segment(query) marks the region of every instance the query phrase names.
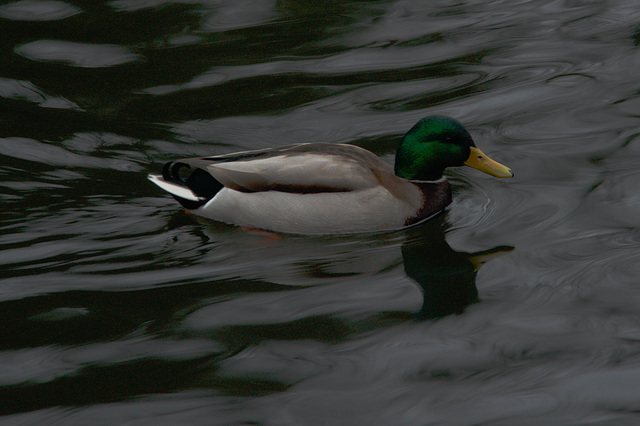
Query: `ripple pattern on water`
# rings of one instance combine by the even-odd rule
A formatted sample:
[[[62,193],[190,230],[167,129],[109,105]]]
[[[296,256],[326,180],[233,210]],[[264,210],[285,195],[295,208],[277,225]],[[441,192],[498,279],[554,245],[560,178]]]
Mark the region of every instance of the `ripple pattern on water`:
[[[21,21],[51,21],[64,19],[82,12],[82,10],[65,2],[57,1],[52,1],[23,0],[12,3],[10,3],[0,7],[0,18]]]
[[[73,66],[85,68],[92,68],[109,67],[123,64],[134,61],[139,60],[139,56],[128,49],[124,47],[112,45],[96,45],[54,40],[39,40],[16,47],[15,52],[20,55],[36,61],[51,61],[55,62],[59,61],[68,63]]]
[[[0,78],[0,97],[18,100],[26,100],[30,102],[37,103],[40,107],[47,108],[72,109],[80,110],[80,108],[77,104],[60,97],[51,96],[45,93],[30,82],[8,79],[4,79]]]

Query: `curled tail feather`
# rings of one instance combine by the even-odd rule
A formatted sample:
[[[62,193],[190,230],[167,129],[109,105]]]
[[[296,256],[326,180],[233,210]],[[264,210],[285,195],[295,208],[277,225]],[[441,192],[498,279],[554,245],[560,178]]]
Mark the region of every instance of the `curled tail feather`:
[[[184,179],[180,176],[180,170],[184,168],[190,169],[191,168],[188,164],[180,162],[168,162],[163,167],[162,176],[156,175],[149,175],[148,178],[154,183],[171,194],[182,206],[189,210],[197,209],[208,202],[212,198],[223,188],[223,185],[207,172],[199,168],[195,168],[188,178]]]

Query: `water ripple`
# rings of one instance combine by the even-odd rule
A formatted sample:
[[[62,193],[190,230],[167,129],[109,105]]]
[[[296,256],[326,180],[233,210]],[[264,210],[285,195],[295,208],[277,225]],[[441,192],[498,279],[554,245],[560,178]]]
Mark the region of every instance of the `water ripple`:
[[[91,370],[95,370],[98,366],[103,369],[114,368],[121,365],[151,358],[160,359],[167,363],[185,360],[193,360],[221,352],[221,347],[213,342],[200,340],[186,340],[156,339],[133,337],[128,337],[115,342],[91,344],[78,348],[68,348],[46,347],[13,351],[0,351],[0,356],[3,366],[0,383],[5,389],[9,386],[27,382],[31,387],[35,388],[40,384],[46,385],[55,381],[78,380],[82,381],[84,375],[91,375]]]
[[[26,138],[15,137],[11,138],[0,138],[0,154],[9,157],[18,158],[23,160],[55,166],[85,167],[94,168],[103,168],[121,171],[138,171],[142,168],[135,162],[128,159],[120,159],[116,158],[112,159],[87,156],[74,153],[64,148]],[[133,153],[134,157],[139,157],[139,153]],[[93,139],[100,139],[98,136]]]
[[[21,21],[48,21],[61,20],[73,16],[82,12],[82,10],[76,7],[61,1],[50,1],[22,0],[17,2],[8,4],[0,7],[0,17],[7,19]]]
[[[199,5],[200,9],[198,13],[204,17],[200,30],[207,32],[217,32],[256,26],[267,23],[278,16],[275,0],[247,0],[219,1],[187,0],[180,3]],[[168,5],[175,4],[175,0],[113,0],[109,4],[118,11],[134,12],[143,9],[157,8]]]
[[[68,109],[81,110],[79,106],[73,102],[61,97],[51,96],[30,82],[3,78],[0,78],[0,97],[18,100],[25,100],[31,102],[36,103],[41,107],[45,108]]]
[[[116,66],[139,60],[141,56],[122,46],[104,44],[100,45],[54,40],[39,40],[18,46],[14,49],[15,53],[35,61],[54,62],[64,62],[76,67],[87,68],[100,68]]]
[[[218,66],[184,84],[147,88],[143,92],[158,95],[163,95],[187,89],[201,89],[240,79],[293,74],[302,74],[308,76],[309,83],[326,84],[325,80],[330,77],[334,80],[342,80],[351,78],[365,82],[383,79],[390,80],[389,71],[406,74],[438,74],[438,69],[430,73],[428,67],[443,62],[463,61],[468,56],[479,54],[471,47],[457,47],[453,49],[447,46],[433,45],[425,45],[409,48],[378,48],[366,47],[317,58],[301,58],[235,66]],[[407,61],[407,57],[416,58]]]

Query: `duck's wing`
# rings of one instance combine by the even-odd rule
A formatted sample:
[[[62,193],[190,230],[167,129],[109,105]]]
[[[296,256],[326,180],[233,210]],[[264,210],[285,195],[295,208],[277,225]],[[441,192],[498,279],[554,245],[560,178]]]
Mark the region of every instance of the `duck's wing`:
[[[241,191],[254,192],[273,190],[283,192],[308,193],[353,191],[379,185],[382,179],[381,175],[393,174],[392,168],[371,152],[355,146],[349,145],[319,143],[321,144],[302,144],[262,151],[249,151],[230,155],[185,159],[180,162],[206,171],[225,187]]]

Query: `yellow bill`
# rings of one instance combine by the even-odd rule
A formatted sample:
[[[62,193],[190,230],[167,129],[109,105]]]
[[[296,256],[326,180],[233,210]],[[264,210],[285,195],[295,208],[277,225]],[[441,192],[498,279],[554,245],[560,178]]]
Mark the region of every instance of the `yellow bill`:
[[[476,147],[470,147],[471,152],[468,159],[463,163],[466,165],[498,178],[510,178],[514,176],[513,172],[507,167],[493,160],[484,154],[481,150]]]

